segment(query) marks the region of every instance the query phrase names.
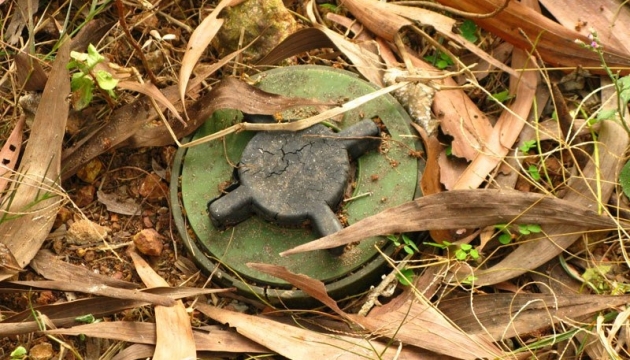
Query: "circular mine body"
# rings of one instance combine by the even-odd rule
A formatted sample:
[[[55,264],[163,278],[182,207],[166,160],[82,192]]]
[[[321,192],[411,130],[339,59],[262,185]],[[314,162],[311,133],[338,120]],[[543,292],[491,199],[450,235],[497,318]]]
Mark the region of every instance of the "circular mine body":
[[[285,226],[294,226],[299,225],[337,207],[342,199],[350,175],[350,161],[343,142],[336,138],[330,129],[322,125],[316,125],[305,130],[297,132],[268,132],[258,133],[248,144],[244,150],[238,170],[241,187],[246,187],[250,193],[253,209],[258,215],[267,220]]]

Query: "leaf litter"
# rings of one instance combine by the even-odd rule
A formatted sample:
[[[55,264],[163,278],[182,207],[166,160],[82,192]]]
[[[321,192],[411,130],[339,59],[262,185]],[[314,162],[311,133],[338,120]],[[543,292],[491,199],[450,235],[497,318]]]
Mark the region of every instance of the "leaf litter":
[[[142,65],[123,46],[105,38],[99,47],[112,65],[125,63],[125,72],[137,74],[119,83],[120,98],[113,109],[100,111],[86,137],[65,142],[64,129],[69,115],[68,39],[53,48],[56,58],[48,75],[38,63],[30,69],[29,55],[16,57],[18,88],[37,89],[46,83],[27,142],[20,141],[24,119],[10,107],[2,109],[16,120],[2,150],[4,187],[0,273],[3,279],[21,278],[0,283],[5,294],[38,293],[27,300],[35,311],[15,306],[14,314],[0,321],[0,333],[6,335],[41,332],[41,323],[64,328],[45,332],[50,335],[85,335],[135,343],[117,355],[162,358],[195,358],[202,351],[260,354],[273,353],[300,360],[315,353],[332,358],[516,358],[528,353],[559,349],[555,343],[536,342],[536,336],[549,337],[571,333],[566,326],[582,329],[571,340],[590,357],[627,355],[624,345],[613,346],[628,315],[622,308],[628,293],[625,271],[630,261],[623,245],[627,220],[615,218],[608,199],[618,196],[617,179],[629,140],[620,122],[605,119],[592,126],[589,115],[598,111],[579,104],[584,96],[555,88],[546,97],[540,86],[552,88],[559,74],[546,66],[562,66],[568,72],[579,66],[593,73],[604,73],[598,53],[575,42],[589,43],[590,26],[599,30],[604,61],[623,75],[630,65],[626,27],[627,9],[614,0],[579,6],[540,1],[559,23],[540,14],[539,2],[490,0],[466,3],[440,0],[455,17],[445,16],[437,3],[423,8],[383,2],[346,0],[337,4],[340,14],[321,16],[327,10],[311,1],[294,9],[312,22],[283,41],[257,64],[317,63],[352,69],[382,88],[384,71],[398,71],[389,87],[345,104],[325,104],[262,92],[247,81],[259,69],[253,64],[242,64],[242,49],[220,59],[208,55],[222,24],[221,9],[239,2],[226,0],[205,10],[192,34],[172,20],[183,15],[170,4],[147,16],[152,25],[187,39],[160,50],[179,65],[147,83],[142,76],[157,71],[143,57]],[[323,239],[283,252],[312,251],[360,241],[370,236],[429,230],[443,251],[424,247],[407,266],[419,275],[413,286],[397,285],[402,292],[364,318],[352,312],[357,300],[338,302],[327,295],[323,283],[270,264],[251,264],[259,270],[280,277],[317,299],[335,314],[334,324],[316,316],[302,315],[295,317],[241,314],[223,289],[206,289],[205,278],[180,256],[179,273],[164,268],[165,262],[174,262],[180,239],[172,232],[167,203],[162,199],[134,199],[140,183],[133,159],[145,157],[148,171],[157,163],[168,172],[172,152],[167,146],[192,133],[218,108],[273,115],[289,107],[316,106],[322,113],[292,124],[240,125],[228,131],[298,130],[357,107],[377,96],[418,85],[418,81],[436,93],[417,109],[440,125],[435,133],[420,129],[429,160],[422,181],[423,197],[365,219]],[[88,216],[115,229],[104,244],[67,248],[67,239],[57,240],[49,234],[60,222],[71,223]],[[557,265],[563,252],[573,276],[590,283],[575,296],[551,291],[535,283],[517,287],[543,265]],[[133,252],[125,253],[130,233],[145,227],[155,227],[173,241],[160,260],[147,261]],[[89,313],[102,317],[143,307],[149,307],[153,323],[113,322],[78,325],[77,317]],[[80,24],[93,30],[78,33],[71,43],[75,52],[100,41],[106,30],[121,32],[97,17],[105,8],[94,9],[97,19]],[[65,204],[73,195],[73,186],[98,186],[101,213]],[[497,245],[496,224],[540,225],[541,233],[515,235],[515,244]],[[97,156],[110,164],[95,174],[94,184],[82,185],[72,175]],[[470,241],[483,255],[479,260],[455,261],[452,254]],[[425,61],[429,52],[451,58],[452,68],[441,71]],[[148,29],[140,20],[146,9],[131,9],[122,25]],[[12,16],[8,41],[14,43],[27,19]],[[603,108],[618,111],[611,86],[601,90]],[[191,321],[228,324],[237,331],[191,326]],[[608,78],[587,75],[586,82],[593,94]],[[117,184],[125,184],[128,199],[111,196]],[[260,302],[241,299],[255,310],[273,311]],[[129,154],[126,169],[114,160],[116,152]],[[66,302],[76,291],[92,295],[72,303]],[[616,270],[602,277],[585,276],[603,268]],[[553,105],[545,106],[549,97],[556,106],[560,126],[552,119]],[[339,335],[323,330],[330,325],[348,330]],[[509,95],[505,103],[490,100],[504,92]],[[35,9],[18,0],[23,15]],[[27,81],[29,71],[36,71],[39,83]],[[352,28],[354,39],[333,24]],[[539,181],[527,170],[534,166],[542,175]],[[157,151],[129,150],[148,146],[163,147]],[[41,30],[45,36],[60,39],[51,29]],[[132,205],[132,210],[117,208],[116,201]],[[326,325],[307,329],[305,320]],[[59,255],[90,268],[67,264]],[[491,55],[500,46],[514,49]],[[192,288],[168,288],[190,282]],[[532,139],[535,147],[519,151]],[[137,291],[142,278],[148,290]],[[444,173],[453,178],[445,188]],[[480,243],[474,235],[485,228]],[[108,253],[112,260],[97,266]],[[186,346],[168,346],[173,339]],[[418,105],[407,98],[408,109]],[[93,109],[104,104],[100,97]],[[561,170],[550,167],[554,160]]]

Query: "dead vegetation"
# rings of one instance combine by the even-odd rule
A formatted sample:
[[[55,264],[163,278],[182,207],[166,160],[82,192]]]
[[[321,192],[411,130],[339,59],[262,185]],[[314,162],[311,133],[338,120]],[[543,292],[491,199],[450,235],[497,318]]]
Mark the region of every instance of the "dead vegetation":
[[[621,173],[629,143],[626,77],[630,70],[630,9],[621,1],[496,0],[380,1],[373,0],[299,1],[226,0],[209,3],[174,1],[0,1],[2,32],[0,64],[0,132],[4,145],[0,153],[0,358],[37,359],[191,359],[198,358],[385,359],[576,359],[629,358],[628,202],[625,192],[630,180]],[[288,282],[324,306],[287,310],[220,287],[213,274],[201,273],[174,227],[169,191],[173,159],[177,148],[196,146],[241,131],[295,131],[335,117],[390,92],[399,99],[413,119],[412,125],[425,147],[421,154],[426,167],[419,185],[423,196],[352,224],[336,233],[282,252],[282,256],[346,245],[377,235],[410,234],[388,260],[390,274],[370,290],[346,299],[331,299],[323,283],[273,264],[250,263],[248,267]],[[352,71],[381,89],[341,104],[267,93],[257,88],[251,77],[272,67],[314,64]],[[272,124],[239,123],[199,142],[181,144],[218,109],[236,109],[244,113],[274,115],[308,105],[319,113],[298,121]]]

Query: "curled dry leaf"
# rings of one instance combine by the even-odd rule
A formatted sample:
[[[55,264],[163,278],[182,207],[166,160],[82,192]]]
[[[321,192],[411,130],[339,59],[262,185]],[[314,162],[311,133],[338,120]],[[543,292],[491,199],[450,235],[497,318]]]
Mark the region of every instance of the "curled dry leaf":
[[[536,331],[550,326],[555,323],[580,319],[583,315],[587,315],[626,304],[630,299],[629,295],[613,296],[573,294],[564,295],[555,293],[549,294],[519,293],[515,294],[501,293],[474,295],[439,301],[439,309],[464,330],[472,334],[488,334],[496,341],[511,338],[518,335],[530,334]]]
[[[57,211],[65,200],[58,183],[60,171],[61,150],[69,108],[66,98],[70,92],[70,77],[66,66],[70,58],[70,40],[66,38],[58,51],[51,73],[51,77],[44,90],[31,130],[31,134],[19,167],[20,180],[12,196],[12,200],[4,203],[2,209],[5,214],[22,214],[20,216],[0,224],[0,234],[3,234],[1,241],[10,249],[21,268],[29,263],[38,251],[53,225]],[[7,277],[0,276],[0,280]]]
[[[379,56],[366,47],[361,46],[361,44],[354,43],[337,33],[318,23],[317,22],[313,12],[314,1],[310,0],[306,5],[307,13],[313,24],[312,26],[320,31],[329,38],[342,53],[347,56],[357,69],[367,80],[380,87],[383,87],[383,75],[381,69],[382,68]]]
[[[427,26],[431,26],[447,38],[455,42],[490,63],[494,66],[512,75],[518,75],[513,69],[496,60],[474,44],[466,40],[460,35],[453,32],[452,29],[457,24],[455,20],[439,13],[425,9],[399,5],[373,0],[344,0],[343,5],[347,7],[357,19],[372,32],[388,41],[392,41],[400,29],[406,26],[414,25],[414,21]]]
[[[156,344],[156,325],[151,323],[145,323],[125,321],[119,321],[117,322],[103,322],[77,326],[67,329],[56,329],[47,331],[48,334],[80,335],[84,335],[97,338],[109,339],[141,344]],[[200,331],[194,331],[193,335],[195,342],[196,349],[199,351],[210,351],[234,353],[258,353],[269,352],[269,350],[251,341],[236,333],[229,331],[214,329],[210,332]],[[123,359],[129,359],[128,356]],[[149,358],[153,353],[152,351]]]
[[[167,130],[162,126],[142,127],[157,116],[155,110],[151,105],[150,99],[145,96],[134,102],[117,109],[105,126],[87,140],[64,153],[62,178],[66,179],[72,175],[84,164],[100,154],[124,144],[132,146],[159,146],[173,143],[173,139]],[[255,114],[273,114],[292,107],[324,104],[309,99],[291,98],[265,92],[242,81],[232,78],[225,78],[209,92],[203,96],[188,109],[189,120],[186,126],[179,122],[172,123],[172,128],[178,138],[192,133],[208,119],[215,110],[228,108]],[[171,101],[177,100],[178,92],[176,85],[163,90],[164,96]],[[134,141],[128,142],[129,138]],[[143,130],[137,133],[139,129]]]
[[[604,73],[598,54],[579,45],[574,41],[579,40],[585,43],[590,43],[587,37],[571,29],[568,29],[531,9],[517,1],[511,1],[505,9],[493,17],[482,19],[472,19],[480,26],[527,52],[531,52],[535,48],[536,53],[540,55],[544,61],[556,65],[574,67],[588,67],[595,72]],[[480,0],[476,1],[438,0],[439,3],[461,10],[474,13],[487,13],[492,11],[503,4],[505,0]],[[628,69],[630,65],[630,55],[623,49],[604,43],[605,59],[608,66]],[[575,7],[576,3],[572,3],[571,7]]]
[[[156,306],[154,310],[156,322],[156,347],[153,359],[196,359],[196,349],[189,317],[181,300],[177,300],[173,304],[165,306]],[[169,287],[168,283],[154,271],[146,261],[138,254],[133,250],[128,252],[134,263],[137,273],[148,287]],[[172,345],[177,343],[177,347]]]
[[[573,228],[592,229],[607,229],[616,227],[614,220],[599,215],[591,209],[563,200],[551,196],[534,193],[527,193],[511,190],[482,190],[459,190],[444,192],[423,197],[396,207],[391,208],[353,224],[333,234],[280,253],[283,256],[308,251],[331,248],[344,245],[373,236],[438,229],[451,229],[474,228],[504,223],[531,224],[564,224]],[[521,254],[519,258],[522,262],[525,256]]]
[[[395,347],[389,346],[369,338],[365,338],[334,334],[323,334],[300,327],[288,325],[268,318],[243,314],[218,308],[201,303],[196,303],[196,309],[218,322],[229,325],[236,328],[237,332],[267,348],[289,359],[311,359],[315,353],[318,358],[345,360],[381,358],[390,359],[396,358],[401,360],[422,359],[428,359],[426,355],[421,352],[405,347],[398,353]]]
[[[369,318],[345,313],[326,292],[324,284],[320,281],[301,274],[295,274],[280,266],[254,263],[250,263],[248,266],[284,280],[325,304],[341,316],[360,325],[368,330],[373,334],[377,334],[401,341],[405,344],[429,350],[439,354],[461,359],[476,358],[498,358],[502,352],[484,336],[470,336],[457,329],[441,314],[430,304],[422,300],[408,301],[405,305],[392,312]]]
[[[0,151],[0,200],[3,196],[3,193],[12,177],[12,173],[16,166],[22,144],[22,137],[25,121],[25,117],[23,114],[16,124],[13,130]]]
[[[195,65],[201,56],[224,23],[224,19],[218,19],[219,14],[226,6],[230,6],[236,0],[222,0],[215,8],[199,25],[191,35],[186,47],[186,51],[183,57],[179,75],[179,95],[180,99],[184,104],[184,99],[191,74]]]
[[[128,81],[122,81],[117,84],[117,88],[135,91],[151,97],[170,110],[170,111],[178,120],[182,122],[184,121],[177,110],[173,104],[154,84],[150,83],[139,83]]]
[[[467,189],[476,188],[485,181],[487,176],[502,161],[514,144],[522,130],[533,104],[538,82],[538,74],[533,71],[526,71],[521,75],[517,77],[510,76],[510,93],[515,94],[516,98],[509,108],[503,110],[486,143],[482,144],[483,151],[479,151],[472,162],[467,168],[455,184],[454,189]],[[525,68],[535,60],[522,50],[513,50],[512,64],[513,68]]]
[[[599,36],[606,44],[618,49],[624,49],[626,54],[630,54],[630,9],[622,4],[617,0],[601,0],[596,2],[587,0],[540,0],[546,10],[550,12],[565,28],[574,30],[582,35],[587,36],[592,28],[596,30]]]

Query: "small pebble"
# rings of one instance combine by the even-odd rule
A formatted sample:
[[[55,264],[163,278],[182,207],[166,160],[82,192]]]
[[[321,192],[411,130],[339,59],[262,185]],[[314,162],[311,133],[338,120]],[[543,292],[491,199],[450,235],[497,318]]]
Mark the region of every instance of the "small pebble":
[[[136,247],[140,253],[151,256],[157,256],[161,255],[164,246],[162,241],[163,237],[153,229],[144,229],[133,236],[133,241]]]

